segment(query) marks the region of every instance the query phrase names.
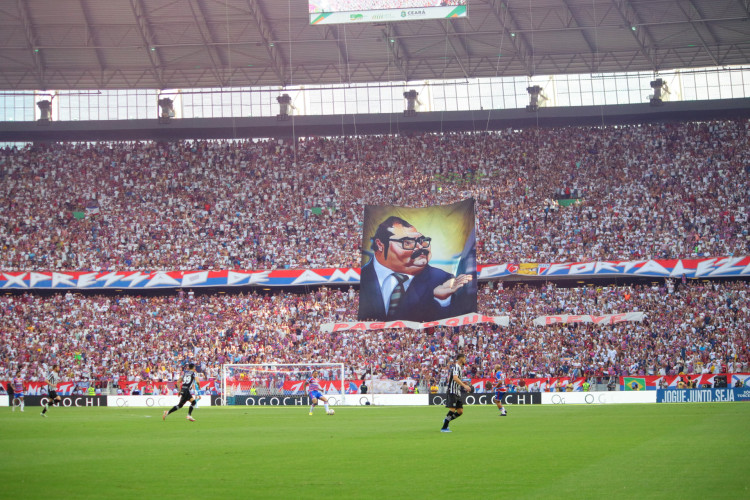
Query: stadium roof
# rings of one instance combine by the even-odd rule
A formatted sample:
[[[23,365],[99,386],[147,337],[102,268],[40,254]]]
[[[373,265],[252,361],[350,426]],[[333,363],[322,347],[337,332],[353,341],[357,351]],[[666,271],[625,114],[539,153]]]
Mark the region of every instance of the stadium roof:
[[[264,86],[422,80],[573,73],[598,73],[724,66],[750,63],[750,0],[469,0],[469,18],[340,25],[310,25],[307,0],[3,0],[0,4],[0,90],[41,89],[182,88]]]

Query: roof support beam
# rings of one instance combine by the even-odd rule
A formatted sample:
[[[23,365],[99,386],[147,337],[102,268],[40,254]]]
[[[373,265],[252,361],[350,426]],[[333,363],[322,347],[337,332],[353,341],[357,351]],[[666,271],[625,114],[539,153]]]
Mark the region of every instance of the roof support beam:
[[[678,1],[677,5],[680,10],[686,17],[691,27],[701,42],[703,47],[713,62],[716,66],[720,65],[717,59],[709,48],[706,42],[694,22],[689,13],[685,11],[682,5]],[[703,23],[707,31],[712,38],[713,46],[718,46],[718,42],[716,37],[711,28],[711,23]],[[704,16],[698,9],[693,0],[688,0],[693,9],[702,19]]]
[[[655,45],[653,40],[644,27],[639,27],[641,22],[629,1],[623,0],[611,0],[623,20],[627,24],[627,28],[631,33],[638,45],[643,56],[651,65],[653,71],[658,71],[658,65],[655,59],[651,54],[650,51]]]
[[[278,79],[279,85],[284,86],[290,83],[288,75],[286,70],[287,66],[279,50],[274,42],[275,38],[272,28],[265,15],[258,4],[258,0],[247,0],[247,4],[249,11],[255,22],[264,44],[268,55],[272,63],[272,68]]]
[[[383,32],[385,37],[385,42],[389,52],[390,56],[388,63],[388,68],[390,68],[391,58],[396,67],[399,71],[404,81],[409,81],[409,77],[407,68],[408,62],[408,55],[405,50],[401,41],[397,30],[393,23],[388,23],[385,31]]]
[[[345,70],[339,72],[342,77],[342,81],[350,82],[349,65],[348,54],[341,42],[341,29],[346,29],[344,25],[325,25],[324,37],[327,39],[331,38],[336,41],[336,43],[339,55],[340,64]]]
[[[528,76],[534,76],[533,50],[523,34],[519,32],[519,27],[509,8],[507,0],[489,0],[488,2],[495,16],[503,27],[503,32],[511,41],[517,54],[519,59],[523,64]]]
[[[91,41],[95,48],[95,53],[100,70],[103,72],[105,68],[104,59],[100,47],[99,41],[93,29],[87,1],[90,0],[79,0],[88,33],[87,42]]]
[[[226,82],[224,82],[222,68],[227,67],[215,45],[210,29],[206,20],[205,12],[201,0],[187,0],[195,23],[203,41],[214,71],[216,79],[221,83],[221,86],[226,86]]]
[[[130,0],[131,9],[132,9],[140,35],[145,44],[144,49],[150,61],[155,81],[157,81],[161,89],[165,88],[163,77],[164,66],[155,42],[155,38],[146,15],[142,0]]]
[[[588,30],[583,27],[581,22],[575,12],[570,6],[570,0],[562,0],[565,7],[569,14],[580,30],[580,32],[589,49],[589,51],[592,57],[591,72],[597,72],[599,63],[597,55],[598,51],[595,41],[591,39]],[[594,19],[595,26],[599,23],[598,19]]]
[[[23,25],[27,46],[30,52],[34,70],[40,90],[46,90],[44,79],[45,68],[43,59],[37,48],[39,44],[37,35],[32,25],[27,3],[25,0],[17,0],[17,8]]]
[[[460,35],[462,35],[456,29],[451,19],[446,19],[442,20],[438,19],[437,21],[440,25],[452,50],[461,69],[466,79],[470,77],[464,66],[463,62],[464,60],[468,61],[470,57],[468,49]],[[456,44],[460,47],[460,51],[457,51]],[[453,42],[455,38],[456,43]]]

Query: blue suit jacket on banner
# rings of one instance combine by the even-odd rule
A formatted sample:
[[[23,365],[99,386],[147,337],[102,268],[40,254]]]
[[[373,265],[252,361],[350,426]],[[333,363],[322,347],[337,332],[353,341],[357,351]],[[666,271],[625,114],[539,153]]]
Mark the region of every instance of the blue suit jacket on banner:
[[[449,306],[443,308],[434,298],[433,289],[454,276],[440,269],[428,266],[419,274],[414,277],[401,300],[397,317],[393,318],[386,318],[386,311],[378,280],[372,261],[362,268],[360,273],[359,320],[381,321],[395,319],[409,321],[426,322],[454,316],[454,310],[455,294]]]

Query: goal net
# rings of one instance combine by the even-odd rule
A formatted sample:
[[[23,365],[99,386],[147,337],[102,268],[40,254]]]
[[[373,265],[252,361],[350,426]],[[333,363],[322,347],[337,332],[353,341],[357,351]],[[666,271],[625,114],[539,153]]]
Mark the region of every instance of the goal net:
[[[344,363],[315,363],[311,364],[222,364],[221,380],[222,388],[222,405],[304,405],[308,404],[305,382],[317,371],[323,392],[329,399],[329,404],[335,405],[343,402],[345,392]]]

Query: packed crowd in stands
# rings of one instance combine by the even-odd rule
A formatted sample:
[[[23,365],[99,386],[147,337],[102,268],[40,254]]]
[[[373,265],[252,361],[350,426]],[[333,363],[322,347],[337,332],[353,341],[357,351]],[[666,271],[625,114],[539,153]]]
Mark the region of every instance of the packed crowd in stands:
[[[584,128],[578,127],[490,132],[299,139],[296,144],[289,141],[213,141],[203,142],[65,144],[0,150],[0,270],[166,270],[360,267],[361,227],[365,204],[421,206],[454,202],[472,195],[477,199],[478,263],[551,262],[741,255],[749,254],[748,219],[750,192],[750,121],[705,122]],[[567,207],[557,203],[557,198],[577,194],[581,200]]]
[[[320,289],[302,294],[282,293],[202,294],[184,293],[153,297],[58,294],[46,297],[32,294],[1,296],[0,306],[0,380],[8,380],[20,369],[27,380],[42,380],[51,364],[60,363],[63,380],[177,380],[186,362],[194,361],[205,378],[217,378],[222,363],[284,363],[345,362],[348,379],[360,379],[368,372],[374,377],[416,380],[426,385],[444,378],[446,367],[458,352],[466,352],[469,377],[487,377],[498,362],[510,377],[586,376],[600,382],[619,375],[750,372],[750,281],[670,282],[643,286],[559,288],[551,284],[535,287],[524,285],[512,287],[483,284],[479,292],[479,311],[511,317],[510,327],[483,324],[471,327],[412,330],[347,331],[329,334],[320,332],[321,323],[356,318],[359,294],[353,289]],[[537,316],[555,314],[606,314],[631,311],[645,311],[646,319],[641,323],[622,323],[611,326],[582,325],[533,326],[531,320]]]

